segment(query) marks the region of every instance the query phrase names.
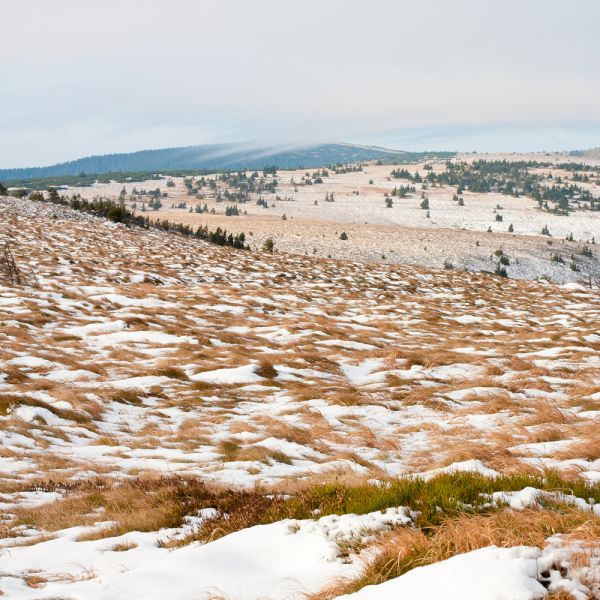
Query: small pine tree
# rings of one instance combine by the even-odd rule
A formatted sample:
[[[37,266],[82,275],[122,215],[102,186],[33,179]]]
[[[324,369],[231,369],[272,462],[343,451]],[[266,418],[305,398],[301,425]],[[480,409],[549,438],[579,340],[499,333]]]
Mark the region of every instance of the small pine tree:
[[[421,202],[420,204],[420,208],[426,210],[430,209],[429,208],[429,200],[426,196]]]
[[[274,242],[272,238],[267,238],[263,244],[261,249],[265,252],[272,253],[274,252]]]
[[[29,200],[36,201],[44,201],[44,196],[42,192],[35,191],[29,194]]]
[[[512,223],[511,223],[508,228],[508,232],[512,233],[513,231],[514,233],[514,228]]]
[[[340,240],[346,241],[347,239],[348,241],[348,236],[345,231],[343,231],[340,236]]]
[[[580,271],[580,267],[577,264],[573,255],[572,255],[570,263],[570,269],[575,272],[579,272]]]
[[[498,264],[495,271],[495,274],[502,277],[508,278],[508,274],[506,269],[505,267]]]
[[[48,198],[49,202],[54,203],[59,203],[60,201],[60,196],[56,188],[49,188],[48,193]]]
[[[548,228],[547,225],[544,225],[541,231],[542,236],[543,235],[550,236],[550,233]]]

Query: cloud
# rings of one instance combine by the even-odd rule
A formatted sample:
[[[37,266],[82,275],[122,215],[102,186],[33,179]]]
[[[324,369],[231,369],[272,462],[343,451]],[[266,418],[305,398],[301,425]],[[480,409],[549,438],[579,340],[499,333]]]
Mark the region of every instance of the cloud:
[[[457,144],[469,139],[485,148],[499,130],[524,136],[535,131],[555,132],[531,137],[565,147],[587,138],[584,131],[597,132],[600,121],[600,45],[595,43],[600,4],[593,0],[572,0],[567,10],[560,0],[423,2],[390,0],[300,0],[294,3],[277,0],[52,0],[8,0],[0,5],[0,19],[9,25],[0,37],[2,94],[0,167],[56,162],[86,154],[154,147],[245,140],[279,143],[337,140],[351,141],[395,139],[413,140],[414,148],[423,144],[418,131],[434,142],[458,127]]]

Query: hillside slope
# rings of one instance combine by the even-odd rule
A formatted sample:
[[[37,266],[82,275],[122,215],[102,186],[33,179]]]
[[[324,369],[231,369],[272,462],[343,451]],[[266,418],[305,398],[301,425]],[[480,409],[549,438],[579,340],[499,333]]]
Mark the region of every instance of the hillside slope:
[[[282,168],[319,167],[331,164],[381,159],[391,156],[410,156],[410,153],[374,147],[332,143],[286,149],[263,147],[250,148],[234,144],[200,145],[196,146],[139,151],[131,153],[122,153],[88,157],[44,167],[0,169],[0,180],[6,180],[74,175],[82,173],[95,174],[125,172],[218,169],[259,169],[272,165]]]
[[[130,229],[48,204],[2,199],[1,233],[11,237],[17,264],[36,273],[41,289],[1,287],[0,316],[4,321],[1,358],[8,419],[2,427],[30,438],[37,427],[44,447],[35,442],[4,461],[16,477],[56,451],[63,478],[85,470],[170,469],[244,485],[332,469],[401,473],[437,468],[469,453],[486,462],[486,468],[503,470],[526,461],[534,446],[523,446],[522,419],[547,418],[540,394],[554,400],[556,409],[573,409],[597,398],[600,299],[594,292],[477,274],[381,264],[370,265],[281,254],[230,250],[171,234]],[[571,450],[566,440],[585,436],[587,420],[574,418],[562,433],[566,468]],[[151,425],[153,439],[170,452],[139,453]],[[433,418],[459,430],[450,438],[424,426]],[[488,393],[505,412],[500,421],[485,407]],[[72,441],[67,448],[53,437],[57,427]],[[538,461],[555,455],[542,445],[534,450]],[[478,421],[465,422],[466,409],[483,413]],[[286,456],[282,461],[263,460],[276,451]],[[485,439],[491,446],[483,454],[475,447]],[[106,446],[108,438],[120,448],[117,453]],[[585,468],[596,472],[600,463],[589,463]],[[506,434],[501,440],[494,438],[499,427]],[[408,421],[414,430],[402,432]]]
[[[600,298],[574,284],[563,287],[504,279],[480,274],[235,250],[172,234],[129,228],[46,203],[0,198],[0,241],[9,241],[16,263],[32,285],[17,286],[0,277],[0,585],[4,598],[23,600],[56,597],[123,600],[137,595],[156,600],[227,597],[248,600],[301,600],[333,583],[361,577],[366,564],[382,553],[388,581],[380,588],[364,587],[355,598],[439,597],[441,586],[449,598],[505,600],[508,585],[517,598],[542,598],[549,581],[581,590],[598,583],[570,543],[548,535],[572,531],[587,540],[598,539],[600,488],[582,484],[599,480],[598,423],[600,412]],[[376,579],[315,597],[328,599],[384,579]],[[423,551],[400,566],[400,557],[416,548]]]

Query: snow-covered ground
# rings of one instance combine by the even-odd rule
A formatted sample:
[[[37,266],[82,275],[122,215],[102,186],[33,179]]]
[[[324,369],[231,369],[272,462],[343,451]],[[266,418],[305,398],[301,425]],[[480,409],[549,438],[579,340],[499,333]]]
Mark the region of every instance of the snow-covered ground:
[[[301,600],[337,582],[359,577],[367,560],[378,555],[377,546],[368,547],[387,531],[412,526],[409,511],[399,508],[363,515],[331,515],[313,520],[285,520],[244,529],[205,544],[197,542],[175,549],[164,548],[164,540],[177,538],[200,523],[205,516],[190,518],[182,528],[149,533],[131,532],[119,537],[107,537],[93,541],[79,541],[79,536],[99,528],[76,527],[57,532],[52,539],[29,545],[0,544],[0,557],[3,561],[0,585],[5,597],[25,600],[43,598],[85,598],[91,600],[126,600],[136,597],[152,600],[194,600],[222,598],[233,600]],[[600,557],[596,556],[586,565],[578,562],[583,547],[558,535],[549,538],[544,548],[521,546],[503,548],[489,546],[453,556],[443,561],[415,568],[400,576],[383,583],[364,587],[357,592],[338,597],[347,600],[396,600],[400,598],[467,600],[534,600],[546,597],[548,591],[568,591],[575,600],[595,598],[590,582],[597,579]],[[541,494],[538,489],[512,495],[518,510],[535,505]],[[350,543],[357,549],[347,554],[341,550]]]
[[[218,226],[237,232],[253,233],[248,240],[253,248],[260,248],[267,238],[273,238],[278,249],[289,252],[354,260],[420,265],[439,268],[447,261],[457,268],[480,271],[494,271],[497,261],[493,253],[501,247],[511,262],[506,267],[510,277],[529,279],[546,278],[561,283],[587,280],[589,275],[600,279],[600,263],[581,254],[583,245],[600,236],[600,212],[574,208],[567,216],[540,210],[533,198],[464,191],[464,207],[452,200],[457,188],[451,186],[437,187],[428,186],[429,212],[421,208],[421,184],[415,184],[416,192],[405,198],[393,198],[393,206],[387,209],[384,195],[409,181],[390,177],[392,169],[402,168],[425,175],[422,164],[396,166],[367,164],[361,172],[336,174],[331,171],[321,184],[305,186],[297,185],[307,171],[280,171],[278,175],[279,186],[276,194],[263,194],[270,208],[266,209],[254,202],[258,194],[239,208],[246,214],[236,217],[224,217],[225,208],[230,202],[215,203],[214,193],[204,187],[205,198],[198,200],[188,195],[182,178],[173,178],[176,187],[167,187],[167,179],[125,184],[120,183],[98,184],[88,188],[74,188],[68,193],[78,193],[90,198],[99,194],[116,199],[123,188],[129,193],[134,189],[160,189],[169,195],[163,201],[163,208],[150,216],[197,225],[207,224],[214,229]],[[565,156],[504,156],[508,160],[566,161]],[[198,204],[215,210],[217,214],[199,214],[187,212]],[[498,156],[462,155],[456,160],[499,159]],[[555,176],[572,177],[572,172],[549,168],[537,170],[544,173],[551,170]],[[579,184],[600,198],[600,188],[593,179],[591,184]],[[573,255],[580,271],[573,271],[569,266]],[[550,260],[553,254],[561,254],[565,263]],[[434,171],[442,172],[444,163],[434,163]],[[343,229],[349,238],[346,242],[338,239]],[[553,238],[540,234],[546,225]],[[185,209],[170,208],[182,202],[187,202]],[[325,195],[333,194],[335,202],[325,202]],[[219,181],[219,191],[224,192],[226,185]],[[564,241],[572,234],[574,242]],[[503,221],[496,221],[497,214],[502,216]]]
[[[405,510],[398,510],[362,515],[327,516],[315,521],[308,520],[300,521],[286,520],[242,530],[207,544],[198,542],[173,550],[159,547],[158,540],[175,537],[182,532],[175,530],[165,530],[154,533],[133,532],[116,538],[105,538],[95,541],[76,541],[86,528],[77,527],[60,532],[57,538],[30,546],[12,547],[0,552],[9,567],[10,576],[0,574],[0,587],[9,598],[39,599],[39,591],[27,584],[24,576],[38,574],[50,581],[44,588],[44,597],[72,597],[103,600],[127,600],[131,598],[184,600],[223,597],[242,600],[304,598],[307,593],[319,591],[335,577],[356,577],[361,571],[360,557],[356,555],[349,560],[341,560],[339,545],[347,541],[367,540],[384,530],[411,521]]]
[[[487,476],[523,470],[534,472],[549,467],[600,481],[598,426],[600,418],[600,300],[596,292],[575,284],[561,286],[502,279],[488,275],[383,264],[365,264],[291,255],[236,251],[173,235],[129,229],[53,206],[0,199],[0,236],[9,240],[19,268],[34,272],[40,287],[0,285],[0,517],[10,524],[14,510],[55,502],[74,481],[129,479],[160,475],[195,476],[211,483],[245,488],[296,485],[349,478],[380,481],[399,475],[477,471]],[[364,531],[391,518],[398,525],[409,517],[402,507],[382,515],[317,519],[296,524],[281,522],[237,532],[205,545],[196,543],[172,551],[156,543],[182,531],[131,532],[117,539],[77,541],[81,527],[58,530],[56,538],[9,549],[14,538],[1,539],[0,588],[9,598],[81,597],[98,598],[131,597],[133,590],[147,591],[139,597],[193,598],[213,587],[232,598],[281,598],[319,589],[334,577],[355,577],[365,556],[337,557],[338,534],[346,526]],[[418,588],[435,598],[437,581],[458,582],[469,563],[490,577],[474,578],[470,598],[537,598],[541,593],[536,563],[542,565],[547,548],[487,549],[406,574],[375,592],[366,588],[357,597],[394,597]],[[481,590],[485,580],[514,582],[512,597]],[[178,576],[201,568],[202,578]],[[518,499],[506,496],[501,499],[518,509]],[[113,546],[138,545],[118,553]]]
[[[71,214],[65,219],[45,219],[42,206],[23,202],[18,206],[5,203],[4,230],[13,232],[12,250],[22,268],[35,270],[40,288],[1,288],[0,394],[4,397],[0,434],[4,449],[0,469],[18,478],[35,479],[51,454],[62,477],[77,477],[80,472],[131,474],[147,471],[187,473],[242,486],[341,471],[382,476],[434,470],[469,459],[478,459],[486,469],[502,471],[518,464],[581,470],[589,479],[600,479],[600,458],[587,451],[599,413],[599,301],[596,293],[572,284],[563,288],[541,283],[534,285],[479,275],[379,265],[366,269],[361,264],[222,249],[194,240],[133,230]]]

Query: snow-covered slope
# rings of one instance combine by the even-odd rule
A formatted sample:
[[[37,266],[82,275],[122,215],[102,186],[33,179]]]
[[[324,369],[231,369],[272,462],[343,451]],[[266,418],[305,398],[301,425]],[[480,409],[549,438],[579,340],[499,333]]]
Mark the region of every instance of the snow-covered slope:
[[[0,512],[6,537],[0,541],[0,589],[10,598],[86,597],[197,598],[214,587],[230,598],[284,598],[319,589],[336,577],[355,577],[371,551],[353,543],[343,558],[336,549],[346,526],[362,539],[373,529],[387,530],[409,519],[405,507],[382,514],[275,523],[236,532],[208,544],[169,549],[156,541],[183,534],[181,527],[75,541],[93,523],[106,523],[101,510],[83,516],[77,527],[49,526],[56,540],[17,524],[24,509],[46,511],[51,504],[92,482],[135,482],[161,475],[198,478],[224,487],[291,486],[350,478],[380,482],[397,475],[476,471],[486,476],[550,467],[600,481],[597,431],[600,412],[600,298],[577,285],[559,286],[510,280],[483,275],[225,249],[184,237],[126,228],[54,206],[4,199],[0,205],[0,236],[9,242],[18,266],[31,285],[0,285]],[[541,549],[489,549],[400,577],[375,591],[365,588],[357,597],[395,597],[418,588],[433,598],[438,581],[461,582],[463,570],[476,566],[494,582],[510,578],[515,595],[485,595],[475,577],[470,598],[536,598],[540,588],[531,566]],[[115,546],[133,547],[117,553]]]

